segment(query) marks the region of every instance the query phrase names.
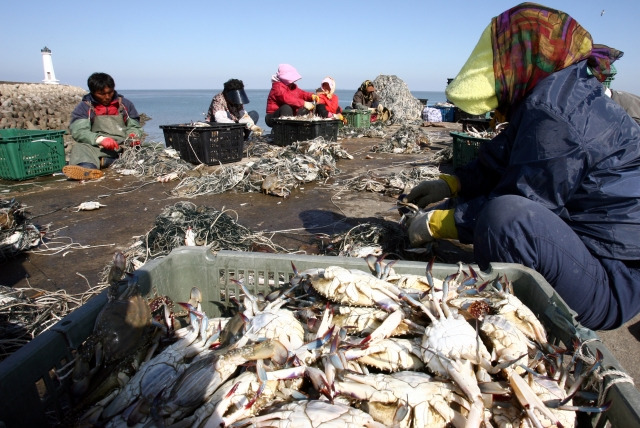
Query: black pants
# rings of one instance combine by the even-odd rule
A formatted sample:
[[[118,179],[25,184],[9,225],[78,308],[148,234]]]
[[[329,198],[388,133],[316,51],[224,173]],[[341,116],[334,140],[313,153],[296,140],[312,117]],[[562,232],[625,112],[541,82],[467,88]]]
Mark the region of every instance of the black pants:
[[[480,269],[486,270],[491,262],[519,263],[540,273],[571,308],[577,312],[577,320],[584,326],[595,330],[616,328],[636,315],[640,307],[640,271],[634,263],[594,256],[574,231],[558,216],[540,204],[523,197],[512,195],[504,195],[489,201],[478,216],[474,236],[474,255]]]
[[[266,114],[265,119],[266,126],[273,127],[274,122],[272,120],[281,117],[294,116],[293,110],[292,106],[285,104],[278,108],[274,113]],[[303,107],[298,109],[296,116],[303,116],[309,114],[309,110]]]

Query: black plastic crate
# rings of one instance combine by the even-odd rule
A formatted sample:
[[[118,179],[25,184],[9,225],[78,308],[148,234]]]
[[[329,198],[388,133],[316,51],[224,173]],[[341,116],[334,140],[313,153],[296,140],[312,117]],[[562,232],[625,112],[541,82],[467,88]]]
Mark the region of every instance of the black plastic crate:
[[[164,131],[165,145],[173,148],[179,152],[181,158],[191,163],[211,165],[222,163],[236,162],[242,159],[245,125],[238,123],[211,123],[207,126],[199,126],[187,124],[171,125],[163,125],[159,127]]]
[[[305,141],[314,139],[318,137],[322,137],[328,141],[337,141],[340,120],[312,120],[274,119],[274,126],[272,127],[273,143],[280,146],[285,146],[297,141]]]

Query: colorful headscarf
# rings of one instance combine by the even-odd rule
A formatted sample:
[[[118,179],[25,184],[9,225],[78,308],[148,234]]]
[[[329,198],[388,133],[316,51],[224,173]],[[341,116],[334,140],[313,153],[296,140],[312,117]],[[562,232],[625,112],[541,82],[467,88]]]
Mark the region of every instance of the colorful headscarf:
[[[538,82],[554,72],[586,59],[593,73],[600,81],[604,81],[610,72],[611,63],[622,56],[622,52],[603,45],[594,45],[590,34],[566,13],[533,3],[522,3],[492,19],[493,55],[496,90],[500,112],[506,115],[510,107],[525,97],[535,86]]]

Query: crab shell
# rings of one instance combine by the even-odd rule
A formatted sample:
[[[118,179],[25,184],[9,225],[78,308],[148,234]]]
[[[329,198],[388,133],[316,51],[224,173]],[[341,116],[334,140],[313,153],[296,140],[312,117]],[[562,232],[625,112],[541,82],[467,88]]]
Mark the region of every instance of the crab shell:
[[[416,371],[424,369],[424,363],[421,358],[420,339],[386,338],[388,339],[382,339],[368,349],[368,353],[362,357],[357,359],[358,362],[381,370],[394,372],[402,370],[412,370]]]
[[[370,334],[377,329],[389,314],[387,311],[373,307],[355,307],[339,306],[335,309],[336,313],[333,318],[333,324],[339,327],[345,328],[349,334],[356,334],[361,336],[365,336]],[[389,335],[394,336],[399,336],[409,334],[409,325],[402,323]]]
[[[493,347],[493,351],[496,355],[497,359],[500,363],[517,359],[528,354],[529,347],[533,346],[524,334],[514,325],[510,321],[503,317],[498,315],[485,315],[480,328]],[[516,365],[515,370],[521,375],[525,370]]]
[[[378,306],[395,309],[399,306],[397,297],[401,292],[397,287],[366,272],[358,270],[351,270],[338,266],[330,266],[324,269],[317,269],[310,273],[303,272],[302,276],[306,275],[314,289],[327,298],[334,302],[346,305],[361,306]]]
[[[469,404],[460,390],[452,383],[439,381],[425,373],[409,371],[403,371],[391,374],[380,374],[365,376],[350,374],[345,374],[345,381],[336,382],[335,386],[338,393],[353,397],[363,401],[363,408],[378,421],[388,426],[408,427],[447,426],[451,424],[458,426],[464,425],[469,409]],[[395,421],[396,412],[400,404],[408,407],[409,411],[401,421]]]
[[[381,427],[385,425],[377,424],[370,415],[360,410],[344,404],[315,400],[310,401],[302,400],[285,404],[267,412],[264,415],[246,419],[238,423],[243,426],[242,422],[257,427],[296,428],[319,428],[345,426],[372,427]]]
[[[304,343],[304,328],[300,322],[295,317],[292,311],[285,309],[277,309],[275,310],[264,311],[255,315],[251,320],[247,331],[258,340],[263,338],[270,339],[275,339],[286,345],[288,349],[292,350],[301,347]]]

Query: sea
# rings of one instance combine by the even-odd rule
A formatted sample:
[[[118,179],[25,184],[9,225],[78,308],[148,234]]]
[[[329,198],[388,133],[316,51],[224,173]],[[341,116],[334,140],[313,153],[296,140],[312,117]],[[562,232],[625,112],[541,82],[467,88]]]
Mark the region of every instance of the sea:
[[[152,118],[144,124],[144,129],[148,136],[146,141],[164,142],[164,135],[160,126],[166,125],[189,124],[193,122],[204,121],[211,99],[222,90],[132,90],[118,89],[119,93],[133,102],[139,113],[143,113]],[[258,112],[260,117],[257,124],[267,132],[271,128],[267,128],[264,118],[269,89],[245,89],[250,102],[244,106],[247,111],[254,110]],[[428,105],[446,101],[445,92],[417,91],[411,91],[412,95],[418,99],[425,100]],[[350,104],[356,89],[352,90],[336,90],[339,101],[339,105],[344,108]]]

